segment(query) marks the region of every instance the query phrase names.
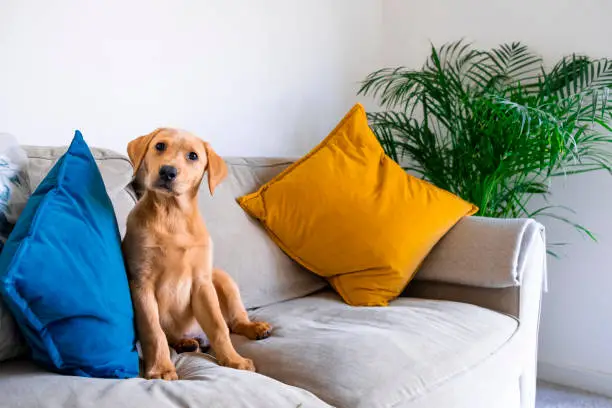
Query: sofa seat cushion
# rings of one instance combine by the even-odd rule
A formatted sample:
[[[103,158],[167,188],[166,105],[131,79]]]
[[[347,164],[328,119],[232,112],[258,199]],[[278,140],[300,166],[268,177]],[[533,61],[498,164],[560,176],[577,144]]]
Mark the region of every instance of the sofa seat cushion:
[[[186,353],[179,356],[172,354],[181,380],[177,381],[147,380],[136,378],[123,380],[99,379],[58,375],[41,369],[29,361],[13,361],[0,364],[0,393],[2,400],[0,406],[15,407],[72,408],[90,407],[111,408],[173,408],[177,407],[238,408],[276,408],[280,407],[325,408],[329,406],[307,391],[286,385],[260,374],[220,367],[202,354],[197,355]]]
[[[232,337],[239,353],[254,360],[259,372],[285,383],[309,390],[325,401],[339,408],[359,408],[396,407],[421,397],[478,366],[502,349],[518,328],[518,323],[514,318],[477,306],[456,302],[403,298],[397,299],[387,307],[371,307],[363,308],[347,306],[335,293],[327,291],[302,298],[262,308],[252,312],[252,317],[269,321],[275,328],[270,338],[258,342],[247,341],[239,336]],[[501,365],[497,369],[511,371],[520,365],[518,361],[508,361],[507,366]]]

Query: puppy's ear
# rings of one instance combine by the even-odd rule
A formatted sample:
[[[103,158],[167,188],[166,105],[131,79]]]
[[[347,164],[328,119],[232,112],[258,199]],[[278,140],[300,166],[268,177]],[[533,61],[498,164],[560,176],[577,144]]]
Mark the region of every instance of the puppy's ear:
[[[228,169],[224,161],[212,148],[209,143],[203,141],[207,156],[207,160],[208,182],[210,194],[213,195],[215,187],[227,176]]]
[[[132,163],[134,170],[134,174],[136,174],[141,166],[147,151],[149,145],[151,141],[157,133],[158,133],[163,129],[156,129],[156,130],[146,135],[137,138],[133,140],[128,143],[127,150],[129,158]]]

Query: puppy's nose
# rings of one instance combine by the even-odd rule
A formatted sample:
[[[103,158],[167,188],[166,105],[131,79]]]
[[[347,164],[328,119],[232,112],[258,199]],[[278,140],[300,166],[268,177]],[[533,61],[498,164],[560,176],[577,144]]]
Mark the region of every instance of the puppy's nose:
[[[159,173],[160,179],[164,180],[165,181],[172,181],[176,178],[177,174],[177,170],[176,168],[172,166],[165,165],[160,167]]]

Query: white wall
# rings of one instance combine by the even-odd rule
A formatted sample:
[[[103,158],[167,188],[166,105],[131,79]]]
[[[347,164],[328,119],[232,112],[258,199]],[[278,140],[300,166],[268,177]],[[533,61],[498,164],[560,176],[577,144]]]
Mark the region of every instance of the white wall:
[[[549,292],[544,298],[540,345],[540,374],[546,378],[612,394],[612,270],[610,260],[612,244],[612,176],[600,173],[570,178],[565,183],[559,179],[553,187],[553,198],[557,203],[567,205],[577,211],[576,218],[593,229],[600,239],[597,244],[586,241],[565,227],[547,222],[549,241],[567,241],[572,245],[564,250],[564,258],[559,261],[551,259],[549,265]],[[437,0],[420,1],[398,0],[385,0],[384,17],[385,65],[403,65],[420,68],[429,50],[429,42],[440,44],[462,38],[474,41],[478,46],[489,47],[500,43],[521,40],[543,55],[546,61],[553,62],[563,55],[574,52],[583,52],[595,57],[612,57],[612,25],[608,22],[612,11],[612,3],[608,0],[515,0],[511,1],[463,0],[459,1]]]
[[[0,0],[0,130],[14,134],[23,143],[61,145],[69,143],[75,128],[82,130],[89,144],[111,148],[123,152],[128,141],[159,126],[173,126],[188,129],[210,141],[221,155],[301,155],[325,136],[356,101],[357,82],[379,65],[382,12],[382,0],[312,0],[298,1],[276,0],[104,0]]]

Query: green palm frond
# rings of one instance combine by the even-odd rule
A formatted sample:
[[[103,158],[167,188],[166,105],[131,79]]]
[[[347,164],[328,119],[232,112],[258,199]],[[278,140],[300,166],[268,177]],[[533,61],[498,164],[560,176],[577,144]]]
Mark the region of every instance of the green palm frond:
[[[403,67],[382,69],[367,75],[358,93],[375,97],[386,111],[369,113],[370,125],[389,156],[417,175],[479,206],[479,215],[497,217],[549,217],[565,222],[594,239],[593,234],[583,226],[555,212],[560,208],[548,206],[532,209],[530,203],[534,196],[549,196],[550,179],[554,177],[603,170],[611,173],[612,120],[612,61],[607,59],[592,59],[586,56],[572,55],[563,58],[548,70],[544,66],[541,57],[519,42],[504,44],[490,50],[479,50],[462,40],[431,48],[431,53],[420,70]]]
[[[533,81],[539,72],[539,68],[542,62],[540,57],[530,52],[527,46],[516,42],[509,45],[504,44],[489,51],[478,53],[482,57],[471,68],[469,73],[470,77],[474,82],[477,88],[485,92],[500,87]]]

